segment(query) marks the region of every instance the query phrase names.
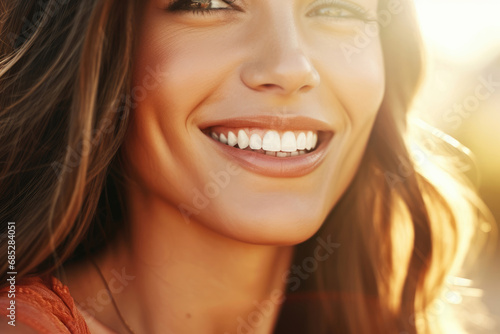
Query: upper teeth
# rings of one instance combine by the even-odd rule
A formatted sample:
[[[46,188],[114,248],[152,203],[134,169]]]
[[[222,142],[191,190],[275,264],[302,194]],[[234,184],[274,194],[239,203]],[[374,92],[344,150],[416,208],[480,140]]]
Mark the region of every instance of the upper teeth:
[[[213,129],[210,134],[212,138],[230,146],[237,146],[241,149],[250,149],[260,151],[265,151],[261,153],[274,152],[280,152],[277,156],[290,156],[285,153],[293,153],[292,156],[296,155],[296,153],[305,153],[304,150],[311,150],[316,147],[318,139],[317,133],[312,131],[286,131],[281,134],[275,130],[269,130],[265,131],[252,129],[253,130],[244,129],[228,131]]]
[[[258,150],[262,148],[262,138],[257,134],[252,134],[250,138],[250,148],[256,150]]]
[[[227,144],[231,146],[235,146],[238,142],[237,138],[233,132],[229,132],[228,135],[228,137]]]

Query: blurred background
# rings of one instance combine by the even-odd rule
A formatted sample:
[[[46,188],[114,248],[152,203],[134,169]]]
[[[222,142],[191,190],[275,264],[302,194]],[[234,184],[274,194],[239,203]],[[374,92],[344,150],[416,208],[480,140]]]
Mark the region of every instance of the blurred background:
[[[496,223],[480,225],[480,233],[487,235],[494,235],[500,221],[500,0],[415,0],[416,7],[428,56],[428,66],[426,79],[416,103],[413,115],[449,134],[470,149],[475,157],[477,166],[477,185],[481,196],[495,217]],[[500,248],[496,242],[485,249],[470,270],[466,274],[466,278],[473,280],[464,282],[472,287],[477,300],[462,306],[464,316],[471,317],[468,332],[472,334],[485,333],[500,333]]]

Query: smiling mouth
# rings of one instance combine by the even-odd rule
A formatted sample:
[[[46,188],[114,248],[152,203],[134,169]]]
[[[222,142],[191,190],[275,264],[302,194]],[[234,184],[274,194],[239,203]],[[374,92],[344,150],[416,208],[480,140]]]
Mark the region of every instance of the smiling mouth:
[[[314,151],[319,145],[324,135],[323,131],[300,130],[285,130],[287,131],[258,128],[230,128],[219,126],[215,126],[202,130],[205,134],[214,140],[225,145],[237,148],[243,150],[281,158],[293,157],[308,154]]]
[[[320,166],[330,151],[335,133],[331,125],[320,120],[308,117],[296,115],[283,116],[258,115],[254,116],[210,121],[197,125],[215,150],[222,157],[238,164],[246,170],[269,177],[290,178],[304,176],[311,173]]]

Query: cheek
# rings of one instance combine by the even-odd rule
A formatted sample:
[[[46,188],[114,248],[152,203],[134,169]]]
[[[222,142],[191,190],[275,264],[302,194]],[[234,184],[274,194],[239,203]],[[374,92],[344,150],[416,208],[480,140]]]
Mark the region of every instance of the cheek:
[[[162,75],[162,80],[153,97],[160,108],[169,113],[169,122],[174,124],[176,118],[186,120],[186,113],[195,113],[198,106],[209,96],[211,100],[215,100],[223,82],[228,80],[229,76],[236,74],[237,60],[235,44],[229,43],[226,38],[210,36],[210,32],[196,33],[191,32],[186,28],[163,28],[159,23],[150,28],[151,34],[156,37],[148,39],[143,46],[138,48],[140,51],[137,55],[136,61],[138,65],[135,72],[136,78],[140,80],[147,73],[145,69],[155,66],[161,69]]]
[[[383,98],[385,89],[385,77],[383,57],[379,40],[372,43],[364,49],[355,58],[347,58],[342,51],[338,42],[328,48],[328,53],[324,52],[328,57],[322,56],[321,65],[323,89],[327,89],[331,91],[330,95],[331,97],[330,104],[335,105],[341,110],[343,110],[347,119],[345,121],[355,128],[362,126],[373,120],[377,113]]]
[[[385,74],[382,50],[379,41],[375,40],[355,57],[347,58],[340,47],[339,41],[322,49],[318,56],[320,60],[317,65],[322,74],[322,96],[326,96],[326,105],[333,106],[335,116],[339,119],[336,137],[339,149],[331,165],[334,166],[326,179],[328,183],[336,185],[329,188],[327,197],[333,207],[354,177],[362,159],[371,131],[385,92]]]
[[[204,186],[212,182],[207,177],[206,165],[199,163],[201,149],[199,143],[201,134],[192,124],[197,113],[197,106],[207,102],[206,99],[215,100],[218,83],[228,79],[227,73],[235,72],[234,67],[226,56],[228,53],[208,42],[201,36],[193,36],[180,31],[152,31],[158,29],[157,25],[145,28],[156,38],[142,38],[143,45],[139,46],[134,71],[134,87],[142,87],[154,71],[158,84],[155,88],[147,91],[146,98],[136,99],[137,105],[134,111],[134,117],[124,147],[133,177],[149,190],[176,206],[180,203],[191,205],[196,196],[192,189],[203,192]],[[225,165],[211,166],[211,170],[219,172],[226,169]],[[187,41],[188,36],[194,37]]]

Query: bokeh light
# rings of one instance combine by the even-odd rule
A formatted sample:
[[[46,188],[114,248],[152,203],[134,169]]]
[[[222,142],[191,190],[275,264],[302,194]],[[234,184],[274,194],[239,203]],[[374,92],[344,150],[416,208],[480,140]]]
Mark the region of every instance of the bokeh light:
[[[414,115],[422,119],[455,138],[471,150],[476,159],[478,180],[474,180],[477,184],[481,196],[498,221],[500,221],[500,56],[500,0],[415,0],[416,6],[428,59],[427,74],[420,94],[415,105]],[[500,247],[495,245],[492,252],[480,259],[474,266],[474,272],[469,272],[473,287],[483,290],[481,300],[485,303],[467,310],[469,314],[476,314],[478,323],[469,329],[468,333],[498,333],[500,321]],[[484,222],[478,227],[479,233],[492,234],[498,229],[494,222]],[[491,329],[491,319],[497,322],[496,329]],[[464,301],[469,303],[467,307],[472,307],[472,302]]]

